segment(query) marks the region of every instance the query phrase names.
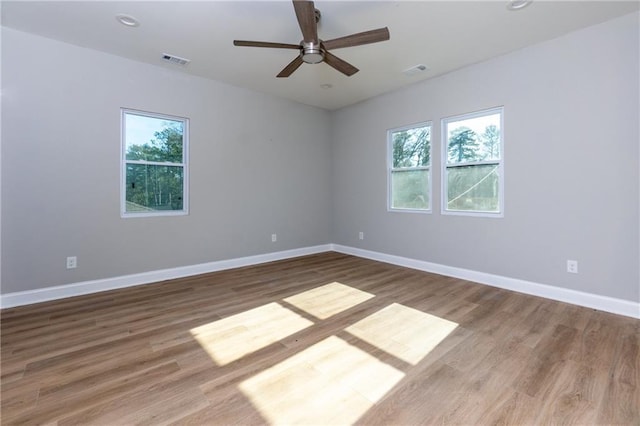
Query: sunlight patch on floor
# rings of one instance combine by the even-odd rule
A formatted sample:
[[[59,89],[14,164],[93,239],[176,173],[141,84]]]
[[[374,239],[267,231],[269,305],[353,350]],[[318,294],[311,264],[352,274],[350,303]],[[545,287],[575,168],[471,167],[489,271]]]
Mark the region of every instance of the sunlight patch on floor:
[[[458,324],[397,303],[393,303],[377,312],[353,324],[345,329],[349,333],[384,351],[413,365],[417,364],[422,359],[454,330]]]
[[[272,424],[352,424],[399,382],[404,377],[404,373],[380,361],[375,357],[335,336],[331,336],[276,365],[242,382],[239,387],[265,419]]]
[[[333,282],[295,295],[282,300],[320,319],[326,319],[336,314],[344,311],[376,296],[375,295],[337,282]]]
[[[210,323],[191,329],[191,334],[199,343],[216,363],[221,366],[237,360],[246,355],[254,352],[313,325],[313,322],[274,302]]]

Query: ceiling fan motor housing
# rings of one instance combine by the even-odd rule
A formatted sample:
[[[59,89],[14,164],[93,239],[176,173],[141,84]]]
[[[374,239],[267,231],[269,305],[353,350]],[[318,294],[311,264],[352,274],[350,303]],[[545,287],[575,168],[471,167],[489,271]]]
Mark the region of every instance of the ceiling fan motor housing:
[[[324,56],[319,43],[301,41],[301,45],[302,49],[301,54],[302,59],[305,63],[312,64],[320,63],[324,60]]]

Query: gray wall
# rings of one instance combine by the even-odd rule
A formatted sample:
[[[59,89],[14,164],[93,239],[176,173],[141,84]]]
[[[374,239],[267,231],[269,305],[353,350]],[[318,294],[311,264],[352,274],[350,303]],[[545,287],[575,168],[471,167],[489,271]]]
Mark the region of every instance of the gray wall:
[[[329,243],[330,191],[330,117],[326,111],[211,81],[3,28],[2,42],[2,294],[89,280],[182,266]],[[190,215],[178,217],[121,219],[119,211],[120,106],[190,117]],[[78,256],[78,269],[65,270],[65,258],[72,255]],[[271,233],[278,233],[278,242],[271,243]]]
[[[2,293],[6,293],[323,244],[334,243],[629,300],[640,300],[639,241],[639,71],[638,13],[439,77],[332,113],[215,82],[6,29],[2,29]],[[433,155],[440,156],[440,118],[500,105],[505,106],[505,217],[500,219],[440,215],[440,164],[434,161],[433,215],[391,213],[386,210],[386,129],[426,120],[433,120]],[[121,219],[119,215],[119,107],[125,107],[190,117],[191,121],[190,215],[180,217]],[[579,275],[565,272],[567,258],[579,260]],[[65,257],[77,254],[79,269],[65,270]],[[278,243],[271,243],[270,235],[278,232]],[[365,241],[358,241],[358,231],[365,231]]]
[[[354,247],[633,301],[640,301],[639,242],[639,37],[638,14],[633,14],[479,64],[332,113],[333,162],[333,243]],[[440,118],[504,105],[505,175],[505,216],[501,219],[440,215]],[[387,212],[386,129],[427,120],[433,120],[432,149],[433,163],[433,215]],[[579,260],[579,275],[566,273],[566,259]],[[364,241],[358,241],[358,231],[366,233]]]

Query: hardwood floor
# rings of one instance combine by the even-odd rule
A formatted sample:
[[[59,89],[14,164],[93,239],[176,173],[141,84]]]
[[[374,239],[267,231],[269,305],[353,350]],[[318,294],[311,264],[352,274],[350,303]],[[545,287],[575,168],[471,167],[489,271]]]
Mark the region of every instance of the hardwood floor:
[[[223,424],[548,424],[640,424],[640,321],[634,319],[331,252],[305,257],[1,311],[1,424]]]

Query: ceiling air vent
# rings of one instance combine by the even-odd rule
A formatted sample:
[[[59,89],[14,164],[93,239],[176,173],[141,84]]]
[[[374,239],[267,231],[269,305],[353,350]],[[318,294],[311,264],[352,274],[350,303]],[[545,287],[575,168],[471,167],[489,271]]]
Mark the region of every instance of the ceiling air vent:
[[[403,71],[403,74],[407,76],[412,76],[420,73],[425,71],[429,69],[426,65],[420,64],[407,69]]]
[[[173,55],[163,53],[163,59],[169,62],[179,65],[184,66],[191,62],[191,60]]]

